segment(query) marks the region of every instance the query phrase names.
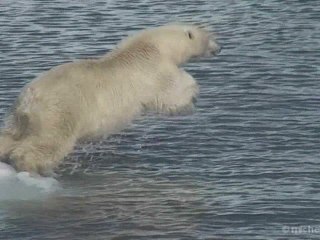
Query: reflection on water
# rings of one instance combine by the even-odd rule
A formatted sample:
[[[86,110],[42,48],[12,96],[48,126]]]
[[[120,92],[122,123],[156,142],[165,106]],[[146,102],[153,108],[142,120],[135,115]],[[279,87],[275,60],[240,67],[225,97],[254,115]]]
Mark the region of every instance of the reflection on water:
[[[57,193],[31,200],[0,201],[0,239],[226,239],[259,239],[263,238],[318,239],[316,234],[305,231],[295,235],[283,227],[318,226],[319,185],[320,91],[319,75],[320,43],[320,6],[318,1],[230,1],[160,1],[156,0],[134,1],[13,1],[5,0],[0,2],[0,105],[0,119],[24,85],[44,70],[76,58],[85,58],[103,54],[108,51],[123,37],[139,29],[176,21],[203,23],[217,32],[224,49],[217,58],[189,64],[185,67],[199,82],[201,89],[196,111],[193,115],[172,117],[148,116],[135,122],[131,128],[108,139],[80,145],[60,169],[58,179],[62,187]],[[2,194],[5,188],[1,185]]]

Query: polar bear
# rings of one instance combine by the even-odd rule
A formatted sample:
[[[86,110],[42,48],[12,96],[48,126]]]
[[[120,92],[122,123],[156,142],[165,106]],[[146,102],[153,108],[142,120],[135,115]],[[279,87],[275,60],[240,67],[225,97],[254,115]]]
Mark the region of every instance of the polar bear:
[[[193,99],[198,95],[198,86],[194,78],[180,67],[193,57],[216,55],[221,49],[212,35],[204,29],[193,25],[171,24],[142,31],[124,40],[112,51],[104,56],[95,59],[75,61],[55,67],[36,78],[23,88],[6,120],[0,136],[0,157],[11,164],[19,171],[26,171],[45,175],[53,170],[72,149],[78,140],[99,135],[110,135],[122,129],[139,114],[146,110],[156,111],[162,113],[177,113],[193,107]]]

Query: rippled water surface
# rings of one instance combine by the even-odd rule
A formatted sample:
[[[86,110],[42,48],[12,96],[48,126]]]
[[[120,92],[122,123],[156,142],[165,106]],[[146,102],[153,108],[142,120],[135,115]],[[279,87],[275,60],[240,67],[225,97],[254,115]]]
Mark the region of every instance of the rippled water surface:
[[[76,58],[85,58],[101,55],[110,50],[120,39],[137,30],[176,21],[203,23],[215,30],[224,49],[218,57],[188,64],[185,68],[197,79],[202,88],[194,115],[172,117],[150,116],[136,121],[130,129],[108,139],[77,146],[76,151],[67,158],[57,178],[63,189],[44,198],[27,200],[12,199],[0,202],[0,239],[226,239],[320,239],[320,233],[320,167],[319,163],[320,151],[320,1],[271,1],[220,1],[216,0],[198,1],[193,0],[169,1],[148,0],[142,1],[30,1],[18,1],[1,0],[0,5],[0,116],[1,120],[23,85],[45,70]]]

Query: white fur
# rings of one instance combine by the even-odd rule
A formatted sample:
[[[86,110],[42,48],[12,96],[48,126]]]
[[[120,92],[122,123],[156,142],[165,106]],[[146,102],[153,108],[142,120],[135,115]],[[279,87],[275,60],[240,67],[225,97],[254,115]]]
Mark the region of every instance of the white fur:
[[[77,140],[98,135],[109,135],[122,129],[144,110],[149,110],[168,113],[174,113],[185,109],[192,108],[192,100],[198,93],[198,87],[193,77],[178,67],[191,58],[217,52],[219,48],[215,41],[209,38],[209,33],[202,29],[187,25],[168,25],[143,31],[121,42],[114,51],[100,58],[92,60],[81,60],[59,66],[52,69],[25,86],[15,105],[14,110],[10,115],[0,137],[0,156],[6,156],[18,170],[45,173],[56,167],[66,154],[72,150]]]

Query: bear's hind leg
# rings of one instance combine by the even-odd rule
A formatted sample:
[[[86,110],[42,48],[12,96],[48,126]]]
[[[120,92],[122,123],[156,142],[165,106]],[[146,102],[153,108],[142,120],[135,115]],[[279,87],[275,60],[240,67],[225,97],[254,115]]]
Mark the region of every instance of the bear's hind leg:
[[[43,137],[35,136],[30,136],[23,141],[11,152],[10,157],[11,162],[15,168],[19,171],[27,171],[31,173],[35,173],[43,175],[49,175],[53,173],[54,168],[56,168],[64,157],[71,151],[74,146],[75,140],[70,138],[58,138],[51,139]]]

